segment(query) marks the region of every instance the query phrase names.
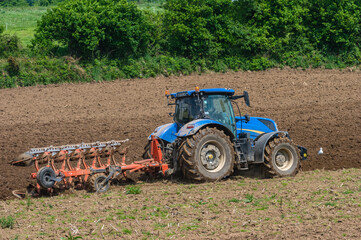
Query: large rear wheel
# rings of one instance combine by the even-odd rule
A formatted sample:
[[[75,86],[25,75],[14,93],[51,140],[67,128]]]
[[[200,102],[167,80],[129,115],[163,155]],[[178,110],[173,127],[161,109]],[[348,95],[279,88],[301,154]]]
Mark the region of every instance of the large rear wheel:
[[[233,172],[234,162],[234,148],[228,136],[224,134],[224,132],[215,128],[207,128],[202,129],[196,134],[185,138],[178,150],[178,156],[182,171],[185,177],[191,180],[204,181],[216,181],[228,176]]]
[[[300,157],[298,148],[293,144],[292,140],[286,137],[277,137],[269,141],[265,149],[264,156],[264,167],[265,165],[267,175],[272,176],[278,176],[282,177],[289,176],[294,176],[298,172],[300,165]]]
[[[169,149],[169,143],[161,139],[158,139],[159,144],[162,151],[163,156],[163,160],[166,161],[170,159],[172,154],[172,152],[168,150],[167,151],[167,146]],[[142,158],[145,159],[149,159],[154,157],[151,154],[151,141],[148,141],[148,142],[144,148],[144,153],[143,151]]]
[[[150,150],[151,141],[148,141],[148,142],[144,148],[144,153],[143,151],[142,158],[144,159],[148,159],[152,158]]]

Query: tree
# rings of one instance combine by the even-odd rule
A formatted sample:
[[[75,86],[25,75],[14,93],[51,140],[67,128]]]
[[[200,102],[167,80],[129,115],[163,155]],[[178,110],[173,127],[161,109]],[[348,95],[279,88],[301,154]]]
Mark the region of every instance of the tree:
[[[42,17],[37,27],[33,44],[34,48],[44,48],[57,44],[65,46],[68,48],[70,54],[81,55],[84,57],[92,57],[98,55],[116,56],[121,58],[136,57],[145,53],[150,36],[150,23],[148,23],[142,11],[138,9],[136,5],[125,0],[75,0],[61,3],[59,6],[48,10]]]
[[[215,58],[221,55],[226,50],[225,46],[231,42],[230,29],[232,22],[228,15],[232,0],[169,0],[165,3],[164,7],[166,11],[163,22],[164,30],[168,37],[168,44],[167,49],[172,53],[190,58],[197,58],[206,57]]]

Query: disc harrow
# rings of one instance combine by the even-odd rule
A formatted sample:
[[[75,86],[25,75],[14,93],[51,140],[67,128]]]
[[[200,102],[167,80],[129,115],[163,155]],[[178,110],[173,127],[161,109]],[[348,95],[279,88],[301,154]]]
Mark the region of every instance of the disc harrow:
[[[100,192],[104,192],[108,190],[112,179],[120,175],[127,179],[127,172],[134,172],[139,171],[156,173],[160,172],[164,175],[169,166],[163,162],[161,146],[156,138],[152,136],[151,147],[151,152],[152,158],[134,162],[130,164],[126,164],[126,156],[128,148],[119,149],[121,145],[129,141],[128,139],[119,141],[84,143],[72,145],[54,146],[39,148],[33,148],[22,154],[10,163],[14,165],[23,166],[34,165],[36,172],[31,173],[31,177],[37,181],[33,194],[40,194],[41,190],[44,189],[51,193],[54,189],[85,188],[91,191]],[[16,196],[24,195],[18,191],[14,191]]]

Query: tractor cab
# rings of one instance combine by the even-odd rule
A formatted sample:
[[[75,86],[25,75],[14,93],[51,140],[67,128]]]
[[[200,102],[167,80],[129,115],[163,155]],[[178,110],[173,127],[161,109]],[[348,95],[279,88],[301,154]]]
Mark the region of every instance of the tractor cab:
[[[270,119],[256,117],[242,116],[236,116],[232,104],[234,103],[240,115],[240,111],[236,99],[244,98],[246,105],[250,106],[248,94],[245,90],[242,95],[235,95],[235,90],[225,88],[203,89],[196,87],[195,90],[185,91],[175,93],[171,93],[167,90],[165,94],[167,98],[168,105],[175,105],[175,112],[169,114],[173,116],[174,122],[160,126],[148,137],[149,141],[154,133],[159,138],[169,143],[173,143],[178,137],[185,137],[194,134],[200,129],[207,126],[211,127],[215,127],[223,131],[234,141],[246,135],[253,140],[257,138],[260,134],[277,131],[276,123]]]
[[[185,125],[193,121],[202,119],[206,121],[211,120],[215,123],[224,128],[224,131],[228,132],[236,138],[241,133],[242,123],[247,124],[250,120],[249,116],[243,117],[236,117],[232,105],[235,99],[244,98],[247,106],[249,106],[249,100],[248,93],[245,91],[241,96],[234,96],[234,90],[225,88],[205,89],[199,89],[197,86],[196,89],[192,91],[187,91],[169,94],[169,92],[165,92],[168,99],[168,105],[175,105],[174,120],[179,130]],[[170,104],[169,97],[176,101]],[[190,124],[188,128],[193,127]]]
[[[198,97],[193,95],[177,98],[175,104],[176,105],[175,110],[174,119],[177,124],[181,127],[186,124],[194,120],[203,119],[207,119],[216,121],[227,127],[235,136],[236,130],[235,118],[229,95],[225,94],[208,92],[208,94],[203,94]]]

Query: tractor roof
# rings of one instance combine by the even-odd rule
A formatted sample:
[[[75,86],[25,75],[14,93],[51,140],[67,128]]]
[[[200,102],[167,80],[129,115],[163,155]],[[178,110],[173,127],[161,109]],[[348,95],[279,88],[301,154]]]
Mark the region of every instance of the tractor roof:
[[[198,91],[208,95],[226,95],[230,96],[234,95],[235,91],[233,89],[223,88],[214,88],[210,89],[201,89]],[[189,90],[191,91],[186,91],[174,93],[170,94],[172,98],[178,98],[190,96],[196,91],[194,90]]]

